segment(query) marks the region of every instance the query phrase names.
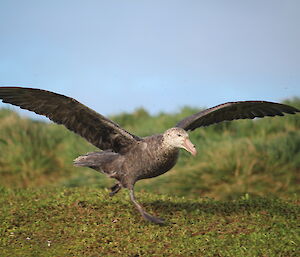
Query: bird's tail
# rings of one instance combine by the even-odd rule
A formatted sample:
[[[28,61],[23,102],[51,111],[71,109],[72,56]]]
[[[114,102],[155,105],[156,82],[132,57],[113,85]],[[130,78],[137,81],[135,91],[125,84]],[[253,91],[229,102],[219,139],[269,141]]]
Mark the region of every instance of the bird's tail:
[[[118,155],[120,154],[109,151],[104,151],[100,152],[93,152],[77,157],[73,162],[74,166],[83,167],[89,167],[102,172],[109,174],[111,173],[111,169],[107,169],[112,163],[114,161],[120,156]]]

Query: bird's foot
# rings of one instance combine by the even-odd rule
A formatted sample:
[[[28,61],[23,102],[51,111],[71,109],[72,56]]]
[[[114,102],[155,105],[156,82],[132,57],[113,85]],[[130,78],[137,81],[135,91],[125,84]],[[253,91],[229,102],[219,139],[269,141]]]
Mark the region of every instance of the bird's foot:
[[[164,224],[164,220],[160,218],[153,216],[146,212],[140,204],[136,201],[133,188],[131,188],[130,191],[130,196],[131,200],[134,204],[137,209],[145,220],[149,221],[156,224]]]
[[[113,196],[120,191],[121,187],[122,186],[118,183],[116,184],[109,189],[111,189],[111,193],[110,191],[109,195],[111,197]]]
[[[145,212],[141,212],[141,214],[145,220],[152,222],[156,224],[163,224],[165,223],[164,219],[159,218],[151,215],[148,213],[144,211]]]

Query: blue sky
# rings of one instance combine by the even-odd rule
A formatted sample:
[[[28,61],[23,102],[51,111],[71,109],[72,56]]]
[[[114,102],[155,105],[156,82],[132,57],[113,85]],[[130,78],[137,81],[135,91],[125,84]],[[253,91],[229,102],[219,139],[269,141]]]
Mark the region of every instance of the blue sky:
[[[48,1],[38,0],[0,0],[0,86],[23,86],[41,88],[61,93],[75,98],[104,115],[114,114],[125,111],[130,112],[141,106],[153,113],[161,111],[172,112],[186,105],[197,107],[210,107],[227,101],[244,100],[259,100],[280,101],[287,98],[300,95],[300,0],[294,0],[241,0],[212,1],[142,0],[77,1],[55,0]]]

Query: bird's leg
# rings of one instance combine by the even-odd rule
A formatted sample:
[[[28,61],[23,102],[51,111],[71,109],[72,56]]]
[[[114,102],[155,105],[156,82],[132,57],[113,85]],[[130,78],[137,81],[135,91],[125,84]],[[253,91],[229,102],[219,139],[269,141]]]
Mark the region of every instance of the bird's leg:
[[[120,191],[121,187],[122,188],[120,183],[117,183],[109,189],[111,189],[111,193],[110,191],[109,196],[113,197],[111,196],[113,196]]]
[[[157,224],[163,224],[164,222],[164,220],[160,218],[156,217],[153,216],[149,214],[145,211],[144,210],[142,206],[136,201],[134,193],[134,188],[130,189],[130,196],[131,200],[134,204],[135,206],[141,214],[142,215],[144,219]]]

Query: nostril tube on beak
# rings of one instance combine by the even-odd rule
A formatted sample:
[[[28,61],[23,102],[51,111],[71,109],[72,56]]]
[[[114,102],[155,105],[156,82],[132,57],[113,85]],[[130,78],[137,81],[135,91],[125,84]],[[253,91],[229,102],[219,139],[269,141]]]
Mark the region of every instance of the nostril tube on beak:
[[[193,149],[194,150],[190,153],[194,156],[197,154],[197,150],[194,144]]]
[[[183,144],[184,149],[188,151],[189,152],[194,156],[197,154],[197,149],[196,151],[195,145],[193,145],[191,141],[190,142],[189,138],[186,138]]]

